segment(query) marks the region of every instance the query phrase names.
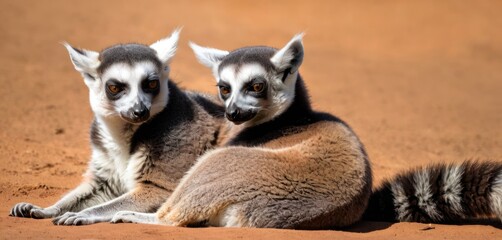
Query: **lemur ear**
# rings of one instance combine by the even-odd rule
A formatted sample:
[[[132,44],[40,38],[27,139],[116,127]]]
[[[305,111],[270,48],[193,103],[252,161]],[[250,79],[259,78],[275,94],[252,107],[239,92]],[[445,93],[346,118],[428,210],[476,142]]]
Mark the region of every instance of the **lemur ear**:
[[[229,53],[228,51],[220,50],[212,48],[204,47],[202,47],[192,42],[189,42],[189,44],[197,58],[200,63],[214,70],[216,66],[217,67],[224,57],[228,55]]]
[[[279,71],[284,71],[288,70],[289,72],[285,74],[287,74],[296,72],[302,63],[304,54],[303,46],[302,42],[303,32],[294,36],[282,49],[278,50],[270,60],[275,66]]]
[[[157,52],[157,55],[160,61],[165,64],[169,62],[172,58],[175,55],[179,38],[179,35],[181,31],[181,28],[177,28],[179,29],[174,30],[170,37],[167,37],[156,42],[149,46],[153,49]]]
[[[99,53],[92,51],[83,49],[79,49],[75,48],[68,44],[69,43],[64,42],[63,44],[67,50],[70,56],[70,58],[76,70],[83,74],[91,77],[95,77],[97,73],[97,69],[100,64],[99,57]]]

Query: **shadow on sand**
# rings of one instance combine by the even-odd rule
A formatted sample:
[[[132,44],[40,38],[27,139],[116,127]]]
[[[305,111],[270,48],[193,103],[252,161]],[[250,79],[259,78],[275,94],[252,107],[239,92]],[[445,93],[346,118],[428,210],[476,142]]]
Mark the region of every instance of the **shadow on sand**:
[[[349,227],[340,230],[345,231],[359,233],[367,233],[375,231],[387,229],[395,223],[393,222],[383,222],[365,221],[361,221]],[[465,225],[484,225],[491,226],[498,229],[502,229],[502,221],[495,219],[475,219],[473,220],[466,220],[461,223],[457,223],[443,224],[444,225],[456,225],[460,226]],[[429,230],[425,226],[423,231]]]

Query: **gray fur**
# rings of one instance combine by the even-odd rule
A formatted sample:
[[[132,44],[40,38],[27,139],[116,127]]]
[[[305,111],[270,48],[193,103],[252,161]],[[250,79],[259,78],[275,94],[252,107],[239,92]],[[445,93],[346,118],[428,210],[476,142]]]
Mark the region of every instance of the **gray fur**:
[[[238,71],[243,64],[252,63],[257,63],[264,67],[267,71],[271,71],[275,70],[275,66],[270,62],[270,59],[276,51],[276,49],[270,47],[263,46],[259,47],[246,47],[235,50],[231,52],[226,56],[222,60],[219,66],[219,71],[229,65],[236,65],[235,71]]]
[[[147,46],[142,44],[118,44],[105,49],[101,51],[99,59],[102,62],[98,68],[98,73],[101,74],[107,70],[107,68],[114,64],[119,63],[126,63],[130,65],[140,62],[144,61],[148,61],[153,63],[160,69],[162,65],[161,61],[158,58],[155,51]]]
[[[435,203],[432,195],[433,193],[431,187],[429,172],[425,170],[425,171],[416,171],[413,177],[414,180],[415,196],[418,202],[418,206],[422,209],[435,221],[440,221],[442,218],[441,214],[437,210],[436,203]]]
[[[233,125],[225,146],[204,154],[184,177],[168,200],[158,211],[155,219],[128,213],[119,213],[112,221],[155,223],[177,226],[191,226],[205,224],[216,226],[316,229],[347,226],[358,220],[364,211],[370,194],[372,177],[368,159],[363,146],[355,134],[347,125],[337,118],[328,114],[316,112],[311,109],[307,93],[300,76],[294,70],[285,80],[281,80],[285,69],[298,67],[304,55],[290,50],[302,48],[301,37],[296,36],[285,48],[276,51],[266,47],[255,47],[236,50],[221,60],[220,72],[236,66],[243,69],[252,64],[261,66],[268,74],[263,74],[271,87],[271,95],[276,96],[285,91],[286,101],[278,101],[276,108],[284,110],[274,112],[264,111],[266,121],[258,122],[252,119],[241,125]],[[199,56],[200,59],[210,59],[206,56]],[[243,80],[254,76],[242,76]],[[232,97],[238,98],[244,95],[236,95]],[[237,79],[224,79],[230,82]],[[257,74],[251,70],[249,74]]]
[[[185,172],[194,164],[196,158],[218,143],[217,138],[221,129],[223,109],[211,98],[205,95],[180,90],[168,77],[168,73],[160,68],[160,59],[154,54],[162,52],[165,59],[162,63],[163,67],[174,53],[177,36],[176,31],[170,39],[158,41],[154,48],[137,44],[112,46],[99,54],[91,51],[84,50],[76,51],[67,44],[67,48],[77,70],[81,72],[91,93],[91,107],[95,114],[95,119],[91,127],[91,139],[92,153],[90,163],[82,183],[52,206],[43,208],[27,203],[21,203],[14,206],[10,212],[10,216],[40,218],[54,218],[53,223],[59,225],[80,225],[108,221],[119,211],[155,212],[172,193]],[[137,89],[138,94],[151,108],[152,116],[141,122],[132,123],[123,119],[103,95],[98,94],[104,86],[103,77],[115,66],[123,67],[122,71],[153,66],[153,71],[160,71],[160,93],[154,97]],[[133,83],[132,79],[120,79],[128,83]],[[94,79],[89,79],[86,74],[92,75]],[[131,74],[124,76],[143,77]],[[139,88],[136,83],[130,87]],[[157,49],[165,46],[167,50]],[[142,79],[133,79],[137,82]],[[100,97],[100,102],[95,100]],[[138,98],[130,98],[134,101]]]

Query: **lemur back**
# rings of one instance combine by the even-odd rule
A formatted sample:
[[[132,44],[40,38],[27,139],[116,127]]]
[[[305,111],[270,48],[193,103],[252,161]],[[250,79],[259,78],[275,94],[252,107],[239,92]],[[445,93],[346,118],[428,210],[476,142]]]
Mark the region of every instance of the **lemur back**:
[[[307,108],[302,108],[305,94],[301,93],[296,96],[291,106],[286,112],[269,122],[247,128],[230,141],[230,145],[252,147],[257,146],[266,150],[279,150],[264,161],[260,160],[267,167],[259,167],[256,171],[261,173],[262,181],[261,186],[273,185],[276,189],[270,192],[264,191],[250,197],[253,199],[244,205],[247,213],[251,217],[247,226],[262,227],[308,229],[317,229],[347,226],[358,220],[365,208],[370,192],[372,181],[370,166],[363,146],[355,134],[343,121],[329,114],[311,111]],[[297,93],[305,91],[302,80],[298,76],[297,83]],[[262,158],[258,153],[256,157],[250,152],[256,151],[251,148],[249,153],[243,156]],[[275,193],[276,200],[270,201],[269,197]],[[247,171],[243,165],[240,171]],[[245,185],[246,181],[241,182]]]
[[[134,213],[125,213],[114,221],[152,222],[178,226],[198,225],[283,228],[315,229],[346,226],[358,220],[364,212],[371,190],[371,173],[369,163],[363,146],[351,129],[339,119],[329,114],[312,111],[303,81],[297,72],[303,56],[303,49],[299,36],[281,50],[265,47],[239,49],[220,58],[212,56],[207,58],[215,61],[219,68],[211,65],[217,72],[221,97],[225,101],[227,118],[238,125],[232,127],[232,134],[226,145],[202,156],[182,180],[171,197],[159,210],[155,217]],[[252,74],[243,77],[241,84],[237,78],[231,78],[227,75]],[[275,56],[278,61],[271,61]]]
[[[169,63],[175,52],[179,31],[175,31],[171,37],[159,41],[149,46],[138,44],[119,44],[106,49],[99,53],[87,50],[82,50],[66,45],[75,68],[81,73],[90,91],[90,102],[95,118],[91,126],[91,138],[92,156],[83,182],[51,207],[42,208],[29,203],[20,203],[13,207],[10,214],[19,217],[46,218],[56,217],[52,223],[60,225],[79,225],[110,221],[116,212],[123,210],[146,212],[155,212],[172,193],[185,172],[189,170],[199,156],[216,145],[223,121],[223,108],[216,100],[206,95],[181,90],[169,78]]]

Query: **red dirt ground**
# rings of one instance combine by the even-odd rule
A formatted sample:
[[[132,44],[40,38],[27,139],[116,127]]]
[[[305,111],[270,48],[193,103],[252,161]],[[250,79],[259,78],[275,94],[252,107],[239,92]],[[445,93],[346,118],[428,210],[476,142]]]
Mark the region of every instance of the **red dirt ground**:
[[[411,167],[436,162],[457,162],[467,159],[502,161],[502,5],[500,1],[359,1],[171,1],[164,0],[128,1],[0,0],[0,187],[0,239],[62,238],[118,239],[322,239],[502,239],[501,225],[481,222],[464,225],[433,225],[434,229],[426,230],[428,224],[362,222],[348,229],[334,231],[308,231],[252,229],[200,228],[195,229],[127,224],[114,225],[105,223],[80,227],[53,226],[50,221],[8,217],[8,211],[17,202],[26,201],[45,206],[55,202],[64,193],[78,184],[90,154],[88,132],[92,114],[88,105],[87,89],[69,61],[66,51],[59,43],[65,40],[76,46],[97,50],[118,42],[134,42],[151,43],[169,34],[176,26],[184,26],[178,53],[172,65],[172,76],[185,88],[215,93],[214,83],[209,71],[198,63],[186,43],[192,40],[202,45],[231,50],[246,45],[267,45],[282,47],[296,32],[305,31],[306,56],[301,71],[310,91],[315,108],[338,115],[352,126],[365,144],[372,161],[376,184],[384,178]]]

